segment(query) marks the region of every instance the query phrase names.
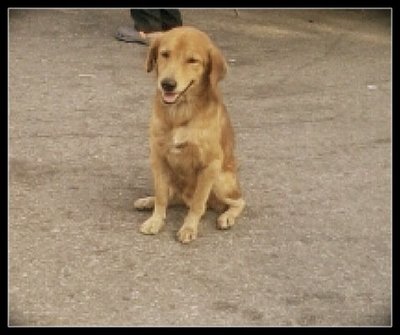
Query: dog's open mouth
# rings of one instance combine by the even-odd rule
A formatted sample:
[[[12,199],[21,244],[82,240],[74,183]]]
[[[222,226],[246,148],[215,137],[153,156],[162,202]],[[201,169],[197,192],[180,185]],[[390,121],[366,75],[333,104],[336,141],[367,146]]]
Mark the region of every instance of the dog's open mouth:
[[[174,104],[189,88],[194,82],[194,80],[192,80],[186,87],[183,91],[179,92],[168,92],[163,90],[162,93],[162,98],[164,103],[169,104]]]
[[[179,93],[169,92],[167,92],[163,91],[162,94],[163,101],[168,104],[172,104],[176,102],[176,101],[180,95]]]

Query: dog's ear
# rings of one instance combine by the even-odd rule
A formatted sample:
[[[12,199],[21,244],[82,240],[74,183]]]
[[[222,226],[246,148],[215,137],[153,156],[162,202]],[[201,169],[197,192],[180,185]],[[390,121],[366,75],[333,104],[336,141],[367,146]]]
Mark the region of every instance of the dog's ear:
[[[159,47],[160,42],[160,38],[158,37],[154,39],[151,42],[148,52],[146,62],[146,68],[147,72],[151,72],[157,62],[158,49]]]
[[[216,88],[219,81],[220,81],[225,77],[227,70],[227,64],[224,57],[221,52],[217,47],[213,46],[212,46],[210,50],[209,57],[209,64],[210,70],[209,74],[211,86],[214,88]]]

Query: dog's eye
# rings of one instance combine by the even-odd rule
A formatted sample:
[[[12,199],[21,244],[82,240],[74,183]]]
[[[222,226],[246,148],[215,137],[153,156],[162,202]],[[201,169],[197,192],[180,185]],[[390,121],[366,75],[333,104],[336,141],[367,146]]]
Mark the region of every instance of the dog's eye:
[[[160,53],[162,57],[167,58],[170,56],[170,52],[168,51],[161,51],[161,53]]]
[[[192,64],[199,63],[200,61],[198,59],[191,57],[187,59],[187,63]]]

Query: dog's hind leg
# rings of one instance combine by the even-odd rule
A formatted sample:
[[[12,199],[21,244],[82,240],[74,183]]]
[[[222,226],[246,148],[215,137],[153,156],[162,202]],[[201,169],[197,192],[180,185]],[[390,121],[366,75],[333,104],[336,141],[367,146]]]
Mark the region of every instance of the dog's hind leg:
[[[219,216],[218,220],[217,221],[217,227],[220,229],[227,229],[231,227],[235,222],[236,217],[238,217],[244,208],[246,202],[242,199],[244,198],[234,199],[230,198],[226,198],[222,200],[229,206],[227,210]]]
[[[138,210],[151,210],[154,208],[155,198],[154,196],[150,196],[148,197],[140,198],[135,201],[134,204],[134,208]]]
[[[151,210],[154,208],[155,201],[155,197],[154,196],[150,196],[148,197],[140,198],[135,201],[134,203],[134,207],[135,209],[140,211]],[[178,196],[177,197],[175,193],[170,187],[169,194],[168,206],[182,205],[185,203]]]
[[[227,229],[231,227],[235,222],[235,220],[240,214],[243,210],[245,206],[245,202],[241,196],[241,193],[237,182],[236,175],[231,172],[224,172],[218,179],[213,188],[213,192],[216,198],[221,202],[227,205],[228,207],[219,217],[217,221],[217,227],[220,229]]]

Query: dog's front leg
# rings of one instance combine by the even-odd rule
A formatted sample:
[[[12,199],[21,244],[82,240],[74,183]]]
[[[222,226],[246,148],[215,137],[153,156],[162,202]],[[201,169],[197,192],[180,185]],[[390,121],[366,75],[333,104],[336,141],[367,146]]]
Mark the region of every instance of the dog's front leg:
[[[153,168],[153,174],[155,193],[154,203],[154,207],[152,216],[143,223],[140,228],[140,232],[144,234],[157,234],[164,225],[166,216],[166,209],[168,205],[169,189],[167,175],[163,168],[162,169],[162,164],[156,164],[157,168]]]
[[[219,160],[215,160],[200,172],[197,178],[197,185],[190,203],[190,208],[182,226],[177,234],[178,239],[183,243],[188,243],[193,240],[196,239],[198,231],[198,224],[206,209],[207,202],[211,190],[216,178],[220,172],[221,168],[221,163]]]

